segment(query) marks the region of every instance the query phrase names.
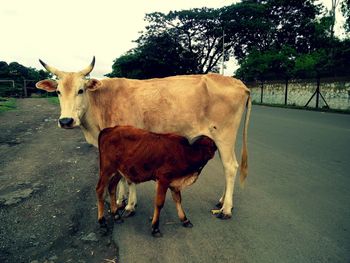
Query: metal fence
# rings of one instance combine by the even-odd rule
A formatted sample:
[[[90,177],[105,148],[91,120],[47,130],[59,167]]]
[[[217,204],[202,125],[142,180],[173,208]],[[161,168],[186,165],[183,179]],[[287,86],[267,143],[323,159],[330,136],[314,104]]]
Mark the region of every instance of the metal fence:
[[[317,79],[278,81],[254,82],[246,83],[251,90],[252,98],[255,103],[288,105],[305,107],[326,108],[345,110],[350,110],[350,77],[345,78]]]
[[[0,97],[29,97],[33,94],[41,95],[46,94],[46,92],[40,90],[35,87],[35,85],[37,81],[35,80],[25,79],[21,81],[17,81],[8,79],[0,79]]]

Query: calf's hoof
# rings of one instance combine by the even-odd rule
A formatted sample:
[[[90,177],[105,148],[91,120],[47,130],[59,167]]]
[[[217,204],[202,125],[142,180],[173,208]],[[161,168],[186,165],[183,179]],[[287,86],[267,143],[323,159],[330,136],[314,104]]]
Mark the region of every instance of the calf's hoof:
[[[106,236],[107,235],[109,230],[108,231],[108,226],[105,218],[103,216],[102,218],[98,220],[100,226],[99,231],[100,235],[102,236]]]
[[[160,228],[152,228],[152,233],[151,231],[152,236],[158,238],[163,236],[159,229]]]
[[[124,214],[123,212],[123,217],[125,218],[134,216],[136,212],[134,211],[136,210],[125,210]]]
[[[100,228],[107,228],[107,223],[105,217],[101,217],[103,218],[98,219],[98,222],[100,226]]]
[[[193,224],[189,221],[191,220],[186,219],[188,220],[183,221],[182,223],[183,227],[190,228],[194,227],[193,226]]]

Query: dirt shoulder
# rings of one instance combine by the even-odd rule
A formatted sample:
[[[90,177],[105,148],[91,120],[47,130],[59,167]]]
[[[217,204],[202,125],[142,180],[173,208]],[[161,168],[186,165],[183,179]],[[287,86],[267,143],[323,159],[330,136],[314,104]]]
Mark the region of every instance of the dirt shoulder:
[[[116,248],[109,233],[104,236],[100,235],[96,220],[97,214],[95,187],[98,176],[98,159],[97,150],[86,143],[80,129],[64,130],[57,127],[57,119],[59,115],[59,106],[51,103],[44,99],[23,99],[17,101],[17,110],[0,113],[0,262],[31,262],[35,263],[48,262],[110,262],[116,258]]]

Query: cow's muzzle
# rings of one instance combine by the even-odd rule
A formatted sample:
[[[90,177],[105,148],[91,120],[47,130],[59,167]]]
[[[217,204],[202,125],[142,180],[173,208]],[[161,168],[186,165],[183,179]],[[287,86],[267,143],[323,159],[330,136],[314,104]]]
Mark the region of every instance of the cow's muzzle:
[[[67,128],[65,129],[72,128],[73,128],[73,124],[74,120],[73,118],[60,118],[59,120],[59,124],[61,128]]]

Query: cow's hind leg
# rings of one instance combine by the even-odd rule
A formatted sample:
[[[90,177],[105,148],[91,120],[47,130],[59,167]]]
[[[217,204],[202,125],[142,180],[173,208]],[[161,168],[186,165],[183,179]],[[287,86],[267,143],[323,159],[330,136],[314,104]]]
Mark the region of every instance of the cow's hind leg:
[[[157,181],[156,186],[156,194],[155,203],[154,212],[152,220],[152,235],[155,237],[161,237],[162,235],[159,229],[159,221],[161,209],[163,208],[165,200],[166,194],[168,187],[168,185],[163,183],[159,181]]]
[[[232,214],[233,200],[233,196],[235,179],[238,167],[238,163],[235,155],[233,149],[234,144],[231,140],[231,143],[223,141],[218,142],[220,143],[216,143],[219,151],[224,170],[226,183],[224,193],[219,202],[219,207],[221,203],[222,205],[221,209],[216,210],[212,210],[213,214],[216,214],[218,218],[225,219],[231,218]]]
[[[171,189],[172,197],[175,203],[178,215],[178,216],[184,227],[193,227],[192,223],[188,220],[181,204],[181,192],[174,189]]]

